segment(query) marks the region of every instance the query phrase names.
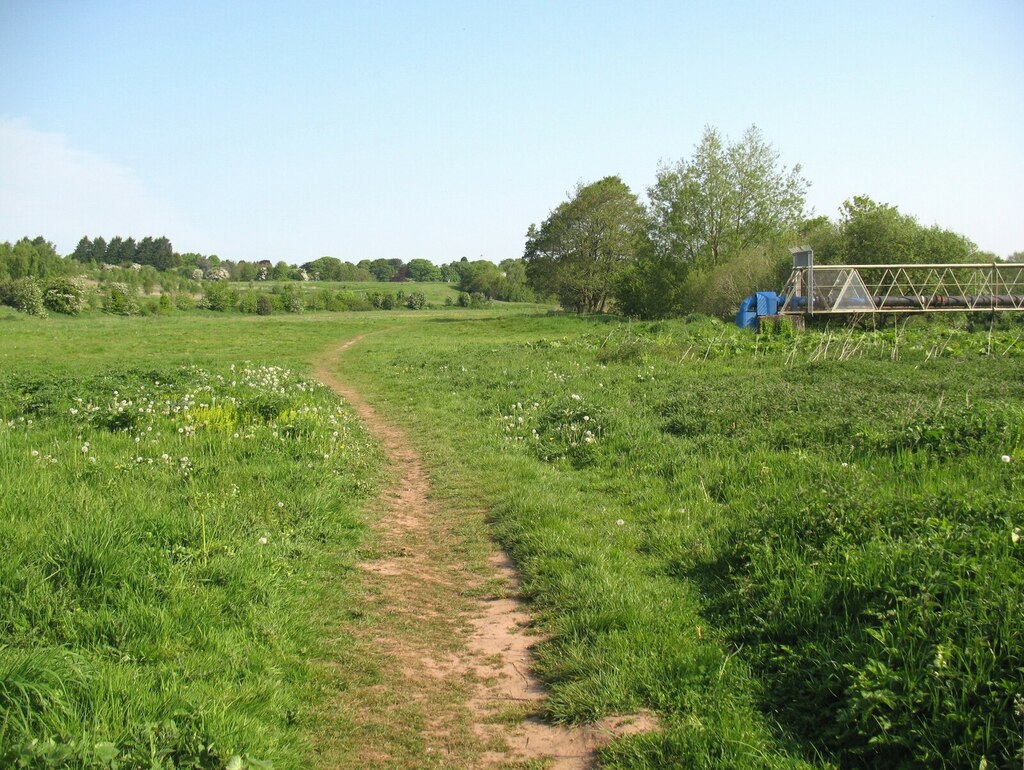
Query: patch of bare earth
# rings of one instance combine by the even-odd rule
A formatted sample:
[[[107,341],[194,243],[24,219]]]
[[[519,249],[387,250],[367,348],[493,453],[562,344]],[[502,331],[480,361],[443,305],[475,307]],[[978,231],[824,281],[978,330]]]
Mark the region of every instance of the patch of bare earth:
[[[433,499],[429,475],[417,450],[404,432],[379,413],[337,374],[342,353],[363,338],[358,336],[322,357],[314,375],[346,399],[384,449],[394,476],[375,504],[375,549],[362,564],[361,612],[368,622],[345,625],[338,633],[355,635],[345,650],[348,665],[365,666],[368,676],[336,697],[330,707],[346,717],[342,721],[325,712],[314,738],[322,768],[467,767],[503,767],[533,761],[558,770],[576,770],[593,766],[595,749],[615,736],[654,728],[653,718],[645,715],[607,719],[593,725],[566,727],[547,724],[537,717],[546,691],[532,674],[530,617],[517,597],[517,572],[508,557],[490,542],[488,560],[480,557],[482,535],[482,527],[467,526],[467,516],[481,517],[479,512],[452,511]],[[321,661],[320,667],[327,678],[338,662]],[[334,720],[345,725],[339,732],[331,731]]]

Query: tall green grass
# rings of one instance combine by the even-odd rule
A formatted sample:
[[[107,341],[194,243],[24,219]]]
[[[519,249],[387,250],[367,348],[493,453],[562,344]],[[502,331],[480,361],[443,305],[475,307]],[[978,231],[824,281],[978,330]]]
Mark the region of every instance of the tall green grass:
[[[1019,541],[1024,512],[1024,416],[1020,400],[1024,362],[1017,330],[980,335],[925,326],[754,337],[710,321],[632,325],[606,320],[537,317],[423,325],[352,352],[359,375],[385,406],[413,426],[454,500],[486,500],[497,534],[523,571],[524,589],[550,638],[538,646],[539,671],[550,686],[549,717],[566,723],[649,707],[663,716],[661,732],[617,741],[602,754],[607,767],[1012,766],[1021,756],[1020,707],[1024,696],[1024,542]]]
[[[376,487],[381,458],[365,432],[333,393],[285,368],[241,363],[216,367],[105,368],[83,377],[8,371],[0,380],[0,612],[0,765],[7,767],[307,767],[310,761],[299,723],[313,689],[306,658],[317,649],[314,602],[322,571],[351,569],[363,526],[359,508]],[[346,584],[340,582],[337,602],[343,607]]]

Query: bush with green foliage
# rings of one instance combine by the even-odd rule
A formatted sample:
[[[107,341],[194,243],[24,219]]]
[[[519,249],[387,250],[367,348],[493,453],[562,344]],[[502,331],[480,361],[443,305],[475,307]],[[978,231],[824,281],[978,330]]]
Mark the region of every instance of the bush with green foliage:
[[[273,303],[270,297],[266,294],[260,293],[257,297],[255,311],[257,315],[266,316],[273,314]]]
[[[417,292],[411,292],[406,298],[405,303],[406,307],[415,310],[423,309],[427,305],[425,295],[421,292],[415,291]]]
[[[104,290],[102,306],[105,313],[116,315],[127,316],[139,314],[140,310],[137,298],[136,292],[122,282],[110,282]]]
[[[2,302],[26,314],[45,318],[47,312],[44,302],[43,291],[39,281],[35,277],[28,276],[8,281],[0,291]]]
[[[234,308],[239,302],[239,292],[225,281],[211,281],[204,284],[204,295],[203,300],[205,307],[211,310],[222,312]]]
[[[257,293],[252,291],[247,291],[240,294],[236,307],[239,312],[247,314],[252,314],[256,312],[258,297]]]
[[[303,309],[303,294],[301,289],[294,285],[289,284],[282,287],[275,287],[275,296],[282,311],[288,313],[301,313]]]
[[[78,315],[84,307],[84,291],[81,285],[75,280],[64,277],[60,277],[52,280],[48,283],[43,293],[43,301],[46,308],[54,312],[71,315]]]
[[[184,292],[179,292],[174,295],[172,300],[175,307],[179,310],[186,311],[195,308],[196,304],[195,298],[190,293]]]

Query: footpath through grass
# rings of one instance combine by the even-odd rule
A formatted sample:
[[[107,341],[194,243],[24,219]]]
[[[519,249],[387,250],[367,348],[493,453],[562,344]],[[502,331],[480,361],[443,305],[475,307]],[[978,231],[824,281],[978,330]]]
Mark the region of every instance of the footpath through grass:
[[[663,717],[662,732],[617,741],[602,755],[605,767],[1019,767],[1024,703],[1024,405],[1024,355],[1019,332],[976,334],[952,331],[813,332],[794,338],[754,338],[717,323],[635,325],[560,317],[465,320],[438,318],[392,335],[373,335],[351,353],[349,375],[411,431],[455,505],[488,505],[497,535],[522,569],[525,590],[550,637],[539,649],[540,672],[551,686],[550,718],[570,722],[650,707]]]
[[[395,324],[392,314],[307,315],[271,318],[182,315],[165,318],[32,318],[0,308],[0,652],[0,767],[56,768],[308,768],[316,763],[309,735],[331,732],[335,760],[357,768],[362,721],[345,692],[380,686],[380,662],[356,643],[374,632],[354,568],[369,543],[364,510],[383,480],[383,457],[345,402],[304,375],[312,359],[354,335]],[[395,742],[420,740],[417,724],[394,725]]]

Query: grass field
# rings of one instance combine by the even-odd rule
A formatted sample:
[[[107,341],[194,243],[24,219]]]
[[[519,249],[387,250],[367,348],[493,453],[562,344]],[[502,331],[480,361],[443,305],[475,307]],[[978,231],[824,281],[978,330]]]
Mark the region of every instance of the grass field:
[[[1024,357],[1019,331],[988,336],[947,330],[812,333],[798,338],[755,339],[717,323],[643,325],[539,317],[422,324],[401,335],[380,335],[353,355],[363,384],[416,433],[454,501],[486,499],[494,529],[525,575],[525,590],[551,637],[540,649],[540,669],[552,688],[548,715],[569,722],[647,707],[662,714],[666,730],[614,743],[604,756],[607,767],[970,766],[1012,766],[1021,753],[1020,714],[1024,689],[1024,580],[1021,545]]]
[[[326,581],[327,570],[346,575],[365,536],[362,510],[383,474],[379,454],[339,399],[301,378],[318,352],[357,333],[367,336],[346,355],[346,378],[411,435],[435,476],[438,495],[455,511],[487,507],[490,527],[521,568],[526,595],[548,639],[539,647],[539,671],[551,687],[548,718],[569,723],[646,708],[660,715],[661,731],[616,741],[602,753],[605,767],[1019,767],[1024,703],[1024,406],[1024,345],[1019,329],[988,334],[932,328],[753,337],[716,322],[639,324],[504,310],[442,313],[136,318],[33,319],[0,311],[0,485],[0,602],[0,759],[33,767],[138,767],[309,766],[307,735],[318,691],[305,662],[318,654],[317,628],[346,622],[346,580]]]
[[[298,287],[304,291],[311,291],[325,289],[336,292],[343,291],[364,295],[373,292],[388,292],[393,294],[402,291],[407,295],[413,292],[422,292],[429,304],[441,306],[449,299],[454,303],[458,297],[459,292],[455,284],[443,282],[413,282],[311,281],[298,284],[294,281],[256,282],[255,287],[262,290],[272,290],[274,286],[285,286]],[[241,290],[248,288],[250,284],[241,282],[231,284]]]

